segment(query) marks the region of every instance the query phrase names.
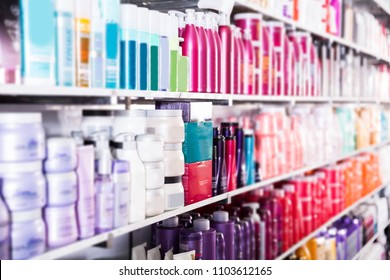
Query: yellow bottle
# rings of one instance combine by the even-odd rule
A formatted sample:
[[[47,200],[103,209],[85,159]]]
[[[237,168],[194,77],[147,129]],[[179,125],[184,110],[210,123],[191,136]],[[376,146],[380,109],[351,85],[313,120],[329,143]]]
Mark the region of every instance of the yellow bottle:
[[[300,260],[310,260],[312,259],[310,253],[310,252],[307,247],[306,245],[303,246],[297,249],[295,253],[299,261]]]
[[[76,30],[76,85],[80,87],[89,87],[89,57],[91,22],[90,24],[92,4],[90,0],[85,0],[83,1],[76,1],[76,24],[75,22]]]

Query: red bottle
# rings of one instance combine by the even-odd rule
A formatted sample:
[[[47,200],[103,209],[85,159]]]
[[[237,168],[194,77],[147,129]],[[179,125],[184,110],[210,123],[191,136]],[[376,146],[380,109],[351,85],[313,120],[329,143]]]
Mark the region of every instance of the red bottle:
[[[282,242],[279,254],[280,254],[288,250],[293,244],[293,228],[292,207],[292,203],[289,197],[285,195],[285,191],[282,189],[276,189],[274,192],[274,196],[278,199],[280,204],[281,204],[281,210],[282,214],[280,218],[282,221],[282,232],[281,234],[282,238]]]
[[[292,243],[295,244],[304,237],[303,234],[303,228],[302,211],[302,207],[300,199],[297,192],[296,191],[295,185],[291,184],[287,184],[282,186],[285,191],[286,197],[290,198],[292,209],[293,230]]]

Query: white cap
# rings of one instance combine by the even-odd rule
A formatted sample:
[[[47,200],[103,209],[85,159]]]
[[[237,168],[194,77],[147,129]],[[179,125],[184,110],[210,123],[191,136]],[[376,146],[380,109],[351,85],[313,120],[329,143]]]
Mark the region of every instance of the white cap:
[[[159,15],[160,25],[159,31],[160,31],[159,35],[162,36],[166,36],[166,37],[170,36],[170,17],[168,14],[164,13],[160,13]]]
[[[42,218],[42,209],[40,208],[38,209],[31,210],[27,211],[23,211],[13,212],[11,214],[11,220],[13,223],[30,221],[37,220]]]
[[[75,9],[74,2],[74,0],[56,0],[55,3],[55,10],[58,11],[65,12],[69,12],[74,13]]]
[[[114,116],[117,117],[146,117],[146,110],[136,109],[138,110],[119,110],[115,111]]]
[[[124,28],[128,29],[137,30],[138,28],[138,7],[135,5],[125,3],[127,4],[121,4],[121,27]]]
[[[97,18],[102,18],[103,16],[103,14],[101,0],[91,0],[92,2],[92,17]],[[80,0],[76,0],[76,2],[80,2]]]
[[[139,7],[138,10],[138,31],[143,32],[149,32],[149,11],[147,8],[143,7]]]
[[[174,16],[178,18],[178,29],[180,28],[184,28],[185,26],[185,18],[186,14],[182,12],[173,10],[169,10],[171,11],[168,11],[168,13],[170,16]]]
[[[75,5],[76,14],[75,12],[77,18],[87,18],[87,19],[91,18],[92,12],[92,4],[91,0],[84,0],[82,1],[78,0],[74,2],[76,3],[76,7]]]
[[[247,29],[244,30],[244,34],[243,38],[246,40],[251,40],[252,37],[251,30]]]
[[[210,15],[211,19],[211,24],[213,32],[214,31],[218,31],[218,24],[220,16],[218,14],[210,12],[208,12],[207,15]]]
[[[41,113],[19,113],[13,112],[11,113],[0,113],[0,124],[24,124],[41,123],[42,121],[42,117]]]
[[[195,219],[193,222],[193,226],[194,230],[199,231],[206,231],[210,229],[210,221],[208,219],[204,219],[202,218],[200,219]]]
[[[169,12],[169,37],[172,38],[178,38],[179,20],[174,11],[173,13],[172,10],[170,14]]]
[[[260,207],[259,203],[255,202],[251,202],[249,203],[245,203],[241,205],[244,207],[248,207],[252,208],[255,213]]]
[[[210,13],[206,13],[205,16],[205,21],[204,28],[207,29],[213,29],[213,15]]]
[[[159,35],[160,33],[160,12],[152,10],[150,11],[149,12],[149,33],[152,34]]]
[[[0,174],[24,173],[41,172],[42,172],[42,161],[33,161],[29,162],[17,162],[13,163],[9,162],[10,163],[1,162],[0,165]]]
[[[213,220],[217,222],[227,222],[229,220],[229,216],[228,212],[224,211],[215,211],[213,214]]]
[[[204,12],[195,12],[195,25],[199,27],[205,27],[205,16]]]
[[[162,225],[165,227],[178,227],[179,223],[179,220],[177,216],[175,216],[170,218],[169,218],[162,221]]]
[[[186,24],[195,24],[195,10],[193,9],[188,9],[184,10],[186,11],[186,16],[185,20]]]

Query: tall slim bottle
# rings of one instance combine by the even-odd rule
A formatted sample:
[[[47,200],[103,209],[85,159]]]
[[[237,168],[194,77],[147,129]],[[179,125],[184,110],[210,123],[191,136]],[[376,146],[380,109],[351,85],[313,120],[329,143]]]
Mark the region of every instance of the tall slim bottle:
[[[218,89],[217,88],[217,46],[216,38],[214,36],[212,19],[212,15],[208,13],[205,16],[205,28],[207,48],[208,55],[207,56],[207,93],[216,93]]]
[[[221,39],[221,93],[232,93],[231,82],[232,64],[232,60],[231,58],[233,54],[233,33],[231,28],[229,24],[228,18],[226,14],[220,13],[220,23],[218,31]]]
[[[116,0],[103,0],[103,15],[105,22],[105,33],[106,37],[105,44],[105,53],[106,57],[105,66],[105,88],[119,88],[119,33],[120,11],[120,2]]]
[[[170,45],[169,36],[170,30],[169,26],[170,18],[168,14],[160,13],[160,34],[159,63],[159,79],[158,77],[159,85],[159,91],[168,91],[170,87]]]
[[[97,88],[103,88],[105,85],[105,22],[103,18],[102,5],[101,0],[92,0],[92,11],[91,28],[90,51],[89,55],[90,63],[89,67],[90,69],[90,87]]]
[[[170,59],[169,63],[170,67],[170,73],[169,88],[171,92],[176,92],[178,89],[178,61],[179,39],[178,32],[179,24],[179,20],[175,15],[174,13],[169,13],[169,39]]]
[[[250,95],[254,94],[254,65],[255,59],[254,50],[251,39],[251,32],[248,28],[244,32],[244,39],[243,37],[244,49],[243,74],[244,83],[243,84],[244,88],[243,89],[243,93],[246,94]]]
[[[74,19],[74,11],[75,9],[73,0],[56,0],[55,5],[56,34],[55,40],[56,70],[56,85],[61,86],[75,86],[75,55],[74,34],[75,30]]]
[[[208,48],[206,33],[204,27],[204,22],[205,18],[203,12],[196,12],[195,15],[195,24],[198,35],[199,41],[199,65],[198,72],[199,70],[198,79],[198,92],[206,92],[207,90],[207,73],[208,71],[207,66],[207,62],[209,59],[210,54],[210,50]]]
[[[137,56],[138,52],[137,47],[138,31],[138,9],[136,5],[128,4],[121,4],[121,20],[120,43],[120,89],[136,89],[137,79]]]
[[[149,89],[155,91],[159,90],[159,65],[160,31],[160,13],[157,11],[150,11],[149,14],[149,67],[148,71],[149,83]]]
[[[184,41],[182,44],[182,51],[184,56],[188,57],[189,61],[189,80],[188,91],[193,92],[198,92],[199,70],[199,40],[198,33],[195,27],[195,23],[194,10],[190,9],[185,10],[187,14],[186,21],[186,25],[183,33],[183,37]]]
[[[137,88],[140,90],[148,90],[148,78],[149,53],[148,48],[149,50],[149,10],[141,6],[138,10],[138,47],[137,70],[138,75],[139,73]]]
[[[188,91],[189,81],[188,82],[189,76],[189,58],[185,56],[182,55],[182,49],[183,48],[179,47],[178,54],[178,77],[177,75],[178,83],[178,91],[182,92],[186,92]]]
[[[244,65],[241,65],[241,55],[239,41],[239,36],[241,36],[241,33],[240,28],[236,27],[238,28],[234,28],[233,39],[233,43],[234,47],[233,50],[234,54],[233,59],[233,67],[232,86],[232,90],[233,94],[240,94],[241,77],[241,67]]]
[[[90,50],[91,14],[91,0],[86,0],[84,1],[76,1],[76,24],[75,22],[76,30],[76,85],[79,87],[89,87],[89,54]]]
[[[221,56],[222,44],[220,36],[218,32],[218,21],[219,15],[212,13],[208,13],[212,15],[213,33],[214,39],[215,37],[216,47],[216,93],[221,93]]]

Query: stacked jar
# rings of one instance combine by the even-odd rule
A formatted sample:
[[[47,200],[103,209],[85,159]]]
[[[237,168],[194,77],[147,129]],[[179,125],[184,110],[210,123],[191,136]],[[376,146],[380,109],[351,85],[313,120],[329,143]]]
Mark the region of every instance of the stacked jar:
[[[182,144],[184,141],[184,123],[182,117],[182,110],[151,110],[147,112],[147,119],[146,126],[149,128],[154,129],[155,133],[162,136],[164,143],[163,157],[164,165],[164,185],[165,199],[164,206],[165,210],[172,210],[184,206],[184,190],[182,182],[182,176],[185,172],[184,167],[184,157],[182,149]]]
[[[11,244],[10,258],[15,259],[28,259],[45,251],[46,243],[45,224],[42,217],[42,209],[46,204],[46,184],[44,176],[42,172],[42,161],[45,157],[45,136],[42,124],[42,116],[38,113],[0,113],[0,179],[2,183],[1,190],[1,195],[8,209],[11,224],[10,237],[3,236],[0,238],[6,240],[10,238]]]
[[[44,210],[44,214],[47,228],[47,244],[49,248],[53,248],[63,246],[73,242],[78,238],[77,222],[76,217],[77,185],[77,176],[75,172],[77,165],[76,142],[71,138],[57,138],[47,138],[47,157],[44,163],[44,170],[46,174],[47,184],[47,204]]]

